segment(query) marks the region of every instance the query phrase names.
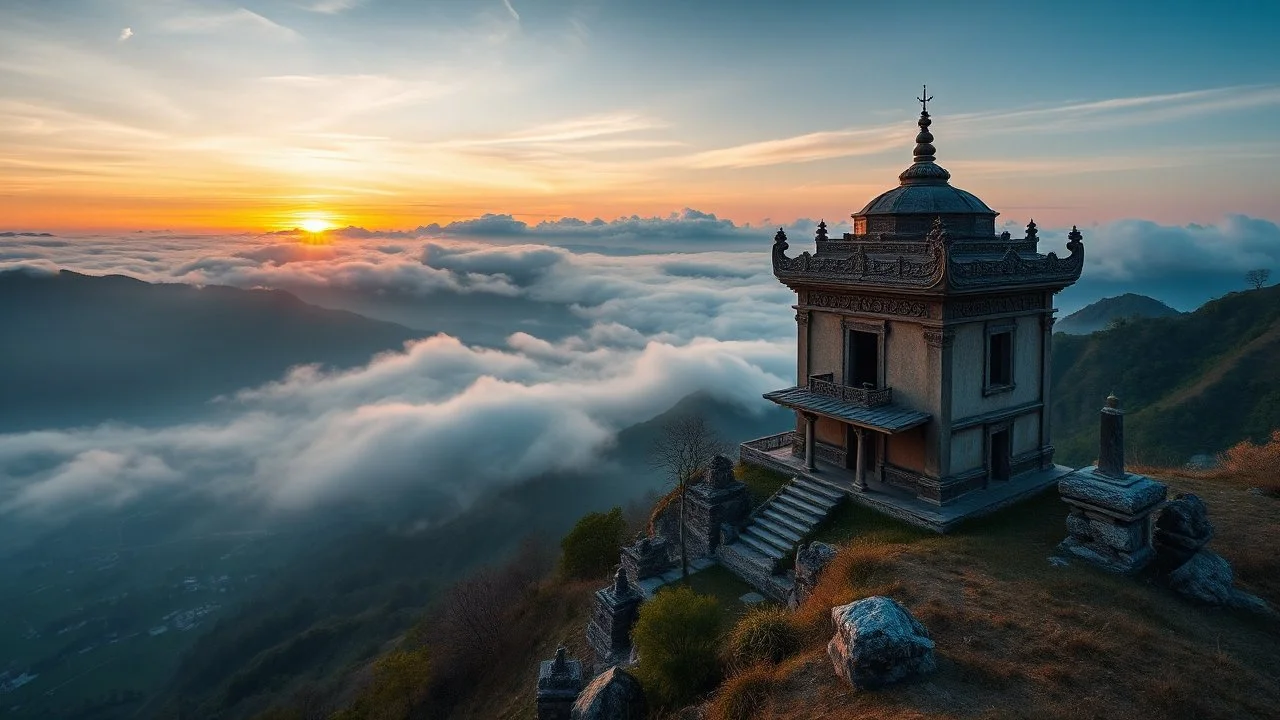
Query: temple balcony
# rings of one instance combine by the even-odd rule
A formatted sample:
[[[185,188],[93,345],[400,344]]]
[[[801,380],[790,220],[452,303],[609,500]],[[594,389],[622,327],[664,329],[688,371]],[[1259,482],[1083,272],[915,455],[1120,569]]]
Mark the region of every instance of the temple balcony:
[[[835,382],[833,373],[811,375],[808,380],[807,389],[816,395],[833,398],[861,408],[874,408],[888,405],[892,403],[892,389],[887,387],[883,388],[876,388],[869,383],[865,383],[862,387],[857,387],[845,385]]]

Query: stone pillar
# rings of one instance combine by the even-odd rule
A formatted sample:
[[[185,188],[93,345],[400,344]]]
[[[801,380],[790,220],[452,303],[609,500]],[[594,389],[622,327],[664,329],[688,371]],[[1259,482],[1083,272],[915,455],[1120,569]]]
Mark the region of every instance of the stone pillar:
[[[598,674],[609,667],[629,664],[632,650],[630,632],[638,616],[638,608],[644,597],[639,589],[631,585],[623,569],[619,567],[613,584],[596,592],[593,614],[587,628],[587,640],[595,655],[595,673]]]
[[[567,659],[565,647],[559,647],[553,660],[541,661],[538,678],[536,699],[538,720],[571,720],[573,706],[584,686],[583,671],[580,661]]]
[[[1110,478],[1123,479],[1125,475],[1125,467],[1123,421],[1123,412],[1118,406],[1118,399],[1112,394],[1107,397],[1105,407],[1101,410],[1099,455],[1097,472]]]
[[[1111,395],[1101,413],[1102,428],[1099,466],[1086,468],[1065,477],[1059,483],[1060,496],[1071,508],[1066,524],[1069,535],[1059,546],[1059,550],[1114,572],[1133,573],[1145,567],[1154,557],[1151,539],[1151,515],[1167,496],[1167,486],[1146,477],[1125,472],[1123,456],[1123,416],[1115,397]]]
[[[1053,464],[1053,456],[1051,444],[1050,404],[1051,398],[1052,341],[1054,318],[1051,310],[1041,315],[1042,335],[1042,354],[1041,381],[1040,444],[1042,453],[1040,465],[1040,469],[1049,469]],[[1051,294],[1046,302],[1048,307],[1052,307]]]
[[[634,584],[644,579],[660,575],[674,566],[671,544],[664,537],[645,537],[633,544],[621,548],[621,563],[630,583]]]
[[[861,427],[854,427],[857,440],[856,458],[855,463],[855,486],[859,491],[867,491],[867,484],[865,478],[865,445],[867,438],[865,429]]]
[[[797,345],[799,349],[797,356],[797,379],[807,378],[809,373],[809,325],[811,312],[807,310],[797,310],[795,317],[797,324]]]
[[[695,483],[688,488],[686,498],[686,546],[690,558],[714,554],[723,536],[723,525],[738,526],[744,522],[750,511],[750,499],[746,485],[735,478],[731,460],[718,454],[712,461],[701,482]]]
[[[816,434],[815,430],[816,420],[816,415],[809,413],[802,413],[805,420],[805,442],[804,465],[805,470],[812,472],[816,471],[816,462],[815,452]]]

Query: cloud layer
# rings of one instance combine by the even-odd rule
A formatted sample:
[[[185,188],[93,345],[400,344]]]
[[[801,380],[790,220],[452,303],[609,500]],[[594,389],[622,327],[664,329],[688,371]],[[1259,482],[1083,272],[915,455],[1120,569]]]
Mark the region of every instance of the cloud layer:
[[[580,331],[552,339],[535,329],[510,329],[500,347],[480,347],[446,335],[429,336],[352,371],[328,373],[314,367],[298,367],[277,382],[222,399],[224,420],[148,430],[113,425],[0,436],[0,513],[48,514],[72,507],[119,506],[155,488],[180,487],[250,499],[270,507],[301,508],[323,501],[427,486],[461,507],[487,488],[513,483],[545,471],[590,468],[619,429],[658,415],[689,393],[702,390],[745,407],[761,407],[760,393],[791,382],[794,369],[793,295],[773,278],[767,253],[769,232],[689,209],[667,217],[584,221],[570,218],[530,225],[501,214],[408,231],[338,230],[311,244],[304,233],[210,237],[155,233],[74,238],[6,232],[0,240],[0,267],[127,274],[150,281],[343,290],[357,297],[407,296],[444,315],[466,309],[470,298],[488,298],[514,313],[527,302],[559,307],[579,320]],[[1089,261],[1082,287],[1127,289],[1154,282],[1203,283],[1209,274],[1231,277],[1253,267],[1280,267],[1280,228],[1267,221],[1233,215],[1217,225],[1176,227],[1135,220],[1085,229]],[[799,251],[813,221],[788,222]],[[1056,249],[1064,232],[1045,229],[1043,250]]]

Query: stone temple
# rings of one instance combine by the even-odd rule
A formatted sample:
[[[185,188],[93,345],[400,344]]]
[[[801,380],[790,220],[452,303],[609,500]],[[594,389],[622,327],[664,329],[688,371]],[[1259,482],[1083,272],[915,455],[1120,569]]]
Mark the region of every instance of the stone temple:
[[[996,230],[997,213],[974,195],[950,184],[951,173],[936,163],[927,97],[923,96],[913,161],[899,176],[899,183],[852,215],[854,232],[831,238],[824,222],[817,226],[814,250],[790,256],[787,235],[779,229],[772,247],[774,275],[796,293],[797,385],[766,393],[765,398],[795,411],[795,429],[742,444],[741,459],[836,488],[859,502],[924,527],[943,532],[965,518],[989,512],[1046,488],[1071,470],[1054,464],[1050,422],[1050,363],[1055,294],[1078,280],[1083,266],[1083,238],[1074,226],[1068,237],[1067,256],[1041,252],[1034,220],[1021,238]]]

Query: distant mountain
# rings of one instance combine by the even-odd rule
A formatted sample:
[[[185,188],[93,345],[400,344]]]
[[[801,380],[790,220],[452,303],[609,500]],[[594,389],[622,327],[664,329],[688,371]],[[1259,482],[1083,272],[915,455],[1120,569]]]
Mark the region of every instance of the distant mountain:
[[[1108,393],[1115,392],[1126,411],[1126,444],[1132,457],[1154,464],[1184,464],[1193,454],[1219,452],[1245,438],[1260,440],[1280,424],[1280,285],[1253,291],[1231,293],[1188,314],[1131,320],[1087,336],[1058,334],[1054,335],[1052,417],[1059,462],[1078,466],[1093,462],[1097,451],[1097,413]]]
[[[1178,311],[1153,298],[1142,295],[1128,293],[1120,296],[1105,298],[1089,305],[1067,316],[1056,324],[1055,332],[1078,335],[1086,335],[1096,331],[1105,329],[1115,320],[1120,319],[1172,317],[1183,314]]]
[[[92,276],[66,271],[53,275],[19,270],[0,273],[0,433],[43,428],[89,425],[111,420],[148,424],[184,420],[207,409],[210,398],[277,379],[290,367],[308,362],[344,368],[362,364],[377,352],[399,348],[403,342],[427,333],[351,313],[310,306],[288,292],[177,284],[152,284],[120,275]]]

